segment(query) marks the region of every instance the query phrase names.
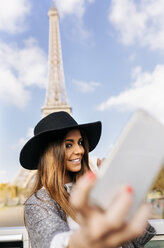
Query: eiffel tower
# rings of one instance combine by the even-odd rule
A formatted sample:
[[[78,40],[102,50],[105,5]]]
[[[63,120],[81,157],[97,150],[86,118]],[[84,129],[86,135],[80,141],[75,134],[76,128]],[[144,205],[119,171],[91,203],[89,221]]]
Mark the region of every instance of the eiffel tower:
[[[54,1],[52,9],[51,7],[48,13],[50,26],[49,27],[49,49],[48,70],[48,82],[46,94],[46,100],[45,105],[42,109],[42,113],[44,117],[45,116],[53,112],[60,111],[65,111],[69,113],[70,115],[71,111],[71,107],[68,104],[65,86],[64,72],[63,67],[62,53],[61,46],[59,27],[59,17],[57,9],[55,6]]]
[[[59,15],[56,7],[55,6],[54,2],[53,0],[53,4],[48,13],[49,19],[49,41],[48,74],[48,82],[47,86],[46,95],[45,105],[42,109],[42,117],[44,117],[49,114],[53,112],[61,111],[65,111],[71,114],[71,108],[68,104],[65,85],[64,73],[62,56],[60,36],[59,25]],[[30,171],[22,168],[19,172],[16,178],[14,179],[13,184],[14,184],[20,187],[25,188],[32,187],[33,183],[34,185],[36,171]]]

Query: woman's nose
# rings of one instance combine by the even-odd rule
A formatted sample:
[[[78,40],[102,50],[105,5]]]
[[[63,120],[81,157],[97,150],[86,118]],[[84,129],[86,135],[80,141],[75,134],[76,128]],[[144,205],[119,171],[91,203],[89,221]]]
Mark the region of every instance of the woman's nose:
[[[77,144],[75,148],[75,153],[78,154],[83,154],[84,153],[84,149],[83,146],[81,146]]]

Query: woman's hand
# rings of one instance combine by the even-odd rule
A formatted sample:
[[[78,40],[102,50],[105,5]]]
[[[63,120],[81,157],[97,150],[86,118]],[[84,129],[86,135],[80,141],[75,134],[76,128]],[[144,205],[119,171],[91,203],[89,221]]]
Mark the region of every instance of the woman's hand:
[[[97,167],[100,167],[102,162],[103,161],[99,158],[97,158]]]
[[[142,205],[135,214],[130,220],[126,221],[126,218],[132,204],[133,198],[133,191],[131,187],[127,186],[122,188],[117,192],[114,200],[107,211],[103,211],[99,209],[95,206],[90,205],[88,199],[90,189],[92,188],[94,184],[96,179],[93,173],[89,172],[84,176],[80,178],[73,189],[70,199],[72,206],[76,209],[79,220],[80,226],[79,230],[73,233],[70,239],[69,244],[69,248],[117,248],[122,245],[122,244],[142,235],[147,225],[147,221],[150,213],[149,209],[147,205]]]

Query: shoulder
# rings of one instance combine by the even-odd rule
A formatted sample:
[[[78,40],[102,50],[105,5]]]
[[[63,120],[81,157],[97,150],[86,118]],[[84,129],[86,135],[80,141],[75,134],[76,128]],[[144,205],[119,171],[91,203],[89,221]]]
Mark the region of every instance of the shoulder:
[[[48,192],[47,192],[45,188],[42,188],[28,198],[25,204],[26,205],[30,204],[34,204],[39,203],[43,201],[51,202],[55,202],[51,197]]]
[[[43,217],[41,218],[46,218],[50,215],[55,214],[59,216],[63,219],[65,220],[66,218],[65,214],[63,210],[57,202],[53,199],[51,197],[44,187],[43,188],[39,190],[30,197],[28,199],[25,203],[25,216],[31,216],[31,218],[34,214],[36,219]],[[38,215],[38,218],[36,218],[37,217]]]
[[[47,191],[43,188],[38,191],[34,194],[26,201],[25,206],[25,220],[27,229],[30,236],[32,247],[50,247],[50,243],[53,238],[57,233],[62,232],[66,232],[70,230],[70,229],[66,221],[66,217],[64,212],[57,202],[53,199],[51,197]]]

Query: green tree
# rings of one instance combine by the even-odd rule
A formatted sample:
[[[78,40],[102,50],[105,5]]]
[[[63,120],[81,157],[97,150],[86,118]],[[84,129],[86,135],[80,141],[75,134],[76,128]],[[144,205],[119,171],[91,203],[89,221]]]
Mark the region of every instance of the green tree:
[[[164,194],[164,165],[163,165],[160,171],[159,172],[159,173],[154,182],[152,186],[151,190],[159,191]]]

